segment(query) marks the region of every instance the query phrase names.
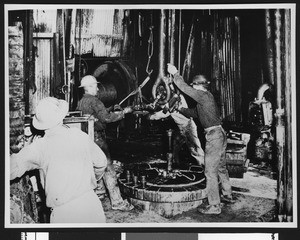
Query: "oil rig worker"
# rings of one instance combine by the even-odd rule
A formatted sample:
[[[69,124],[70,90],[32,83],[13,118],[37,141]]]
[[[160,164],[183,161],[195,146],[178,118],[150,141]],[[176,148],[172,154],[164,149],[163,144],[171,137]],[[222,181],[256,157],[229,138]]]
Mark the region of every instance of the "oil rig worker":
[[[107,188],[113,211],[114,210],[129,211],[135,207],[126,200],[122,198],[120,190],[118,185],[116,172],[113,166],[108,146],[106,140],[106,135],[105,131],[107,123],[116,122],[124,118],[125,114],[132,112],[132,107],[127,107],[120,111],[113,112],[108,110],[103,103],[97,96],[98,90],[99,90],[97,85],[98,83],[95,77],[91,75],[85,75],[81,80],[81,84],[79,87],[84,89],[84,94],[78,103],[77,110],[83,111],[82,113],[94,116],[96,120],[95,122],[94,129],[95,143],[102,149],[105,154],[107,158],[107,167],[104,174],[102,181],[98,182],[98,188],[96,191],[100,198],[106,192],[104,187],[103,182]]]
[[[20,177],[28,170],[39,169],[41,176],[41,183],[44,187],[46,198],[46,204],[51,210],[50,223],[103,223],[106,221],[102,205],[94,191],[97,185],[97,181],[102,178],[107,164],[107,160],[105,155],[101,149],[94,143],[86,133],[77,128],[71,128],[63,124],[63,120],[69,110],[67,101],[57,99],[52,97],[47,97],[39,101],[32,123],[34,128],[45,131],[44,137],[38,139],[23,148],[16,154],[12,154],[10,158],[10,180]]]
[[[180,108],[179,112],[188,117],[198,118],[205,132],[205,137],[206,141],[205,146],[205,153],[204,157],[205,165],[206,187],[208,199],[208,205],[204,207],[200,206],[198,209],[199,212],[205,214],[221,214],[221,202],[233,203],[231,186],[227,169],[226,167],[225,152],[227,145],[227,139],[226,134],[221,125],[221,116],[215,100],[212,94],[208,90],[209,82],[204,75],[197,75],[193,78],[191,86],[184,82],[183,78],[179,74],[176,67],[168,63],[167,71],[174,76],[174,84],[184,93],[189,96],[197,102],[196,107],[192,109],[188,108]],[[219,179],[221,183],[221,197],[219,191]]]

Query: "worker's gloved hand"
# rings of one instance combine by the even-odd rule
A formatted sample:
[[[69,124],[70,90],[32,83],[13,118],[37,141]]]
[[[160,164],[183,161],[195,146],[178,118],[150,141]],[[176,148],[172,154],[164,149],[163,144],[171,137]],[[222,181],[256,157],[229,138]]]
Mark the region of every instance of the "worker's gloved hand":
[[[172,113],[174,111],[179,111],[182,106],[181,105],[180,101],[177,101],[174,105],[172,109]]]
[[[165,77],[164,80],[167,84],[172,84],[173,82],[173,77]]]
[[[125,114],[133,112],[133,108],[131,106],[127,106],[129,107],[124,108],[123,113]]]
[[[173,75],[177,73],[178,72],[177,68],[173,65],[169,63],[167,65],[167,71],[171,74]]]
[[[123,109],[122,108],[119,104],[115,104],[113,107],[113,111],[122,111]]]

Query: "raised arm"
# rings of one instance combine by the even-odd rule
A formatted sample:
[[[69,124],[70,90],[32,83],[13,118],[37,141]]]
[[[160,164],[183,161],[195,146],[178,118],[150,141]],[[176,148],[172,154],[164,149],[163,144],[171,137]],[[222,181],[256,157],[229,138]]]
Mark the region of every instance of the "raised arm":
[[[179,75],[179,74],[176,67],[170,64],[168,64],[168,72],[174,76],[174,80],[173,78],[174,83],[181,91],[189,96],[194,99],[197,103],[201,103],[202,99],[202,97],[201,90],[197,90],[190,86],[185,82],[184,81],[181,75]]]

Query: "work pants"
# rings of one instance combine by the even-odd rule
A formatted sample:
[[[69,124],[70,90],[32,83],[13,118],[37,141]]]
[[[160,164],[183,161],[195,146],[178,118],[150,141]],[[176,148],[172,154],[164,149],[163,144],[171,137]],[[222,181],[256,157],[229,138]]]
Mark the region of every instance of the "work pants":
[[[173,154],[175,162],[179,163],[179,151],[184,142],[185,143],[186,143],[192,157],[196,160],[198,165],[204,165],[204,152],[201,145],[200,141],[198,137],[197,127],[193,119],[191,118],[186,118],[185,116],[178,112],[171,113],[171,115],[178,126],[180,134],[180,136],[175,136],[174,141],[174,147]]]
[[[103,131],[99,131],[101,132],[95,132],[95,142],[102,150],[105,154],[107,158],[107,167],[103,176],[103,182],[101,179],[97,184],[98,191],[103,192],[105,192],[105,188],[103,184],[104,181],[104,183],[108,191],[109,197],[111,201],[112,207],[115,207],[120,205],[123,204],[123,200],[118,184],[116,173],[114,168],[113,165],[108,146],[106,140],[105,132]]]
[[[106,220],[103,209],[102,204],[93,190],[91,190],[78,197],[73,200],[66,203],[60,206],[53,208],[51,214],[50,219],[50,223],[105,223]]]
[[[232,192],[231,185],[229,181],[229,177],[226,165],[225,153],[227,145],[227,139],[226,134],[224,130],[220,125],[207,131],[205,136],[206,140],[205,149],[205,165],[206,187],[209,205],[215,205],[220,203],[219,179],[221,183],[221,190],[223,195],[231,196]]]

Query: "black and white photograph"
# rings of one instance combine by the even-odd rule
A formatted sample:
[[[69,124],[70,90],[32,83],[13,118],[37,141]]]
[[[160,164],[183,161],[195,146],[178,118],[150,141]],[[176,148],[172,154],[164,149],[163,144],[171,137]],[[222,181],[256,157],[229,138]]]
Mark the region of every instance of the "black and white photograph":
[[[118,4],[76,4],[4,4],[5,85],[5,228],[86,228],[148,228],[226,227],[237,228],[297,228],[297,196],[296,85],[296,3],[262,4]],[[246,240],[278,240],[278,235],[269,233],[262,238],[242,238]],[[198,236],[201,240],[215,239]]]

